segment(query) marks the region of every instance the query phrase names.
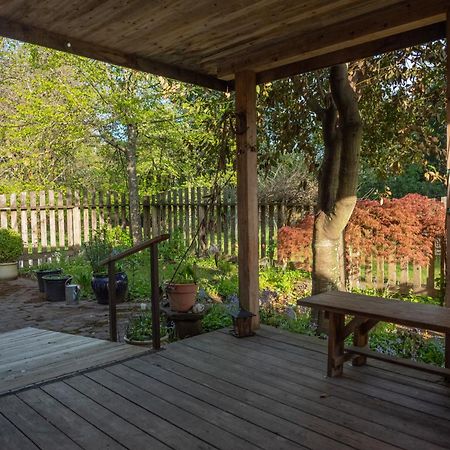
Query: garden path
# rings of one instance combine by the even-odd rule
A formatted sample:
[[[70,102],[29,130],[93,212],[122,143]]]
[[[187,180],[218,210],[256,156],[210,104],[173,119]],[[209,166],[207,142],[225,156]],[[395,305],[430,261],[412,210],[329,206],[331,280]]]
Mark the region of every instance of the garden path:
[[[80,335],[102,339],[108,339],[109,335],[108,326],[108,305],[101,305],[93,301],[81,300],[78,306],[67,305],[63,302],[48,302],[38,290],[37,282],[29,278],[21,277],[16,280],[0,283],[0,333],[27,327],[31,327]],[[123,337],[126,324],[131,313],[138,310],[140,304],[132,303],[125,303],[117,306],[118,314],[118,326],[120,341]]]

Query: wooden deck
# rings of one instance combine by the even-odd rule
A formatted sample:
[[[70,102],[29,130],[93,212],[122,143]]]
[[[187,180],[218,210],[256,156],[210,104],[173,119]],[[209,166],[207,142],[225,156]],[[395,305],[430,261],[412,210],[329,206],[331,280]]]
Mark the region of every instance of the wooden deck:
[[[55,379],[84,370],[126,359],[148,351],[149,349],[114,343],[108,341],[29,327],[0,334],[0,394],[6,393],[32,385]]]
[[[257,449],[302,449],[335,450],[352,448],[360,450],[399,449],[433,449],[450,448],[450,388],[444,385],[437,376],[375,361],[364,367],[347,367],[342,378],[326,378],[326,349],[324,341],[264,327],[256,337],[238,340],[223,331],[206,334],[169,345],[164,351],[138,356],[128,360],[0,397],[0,448],[89,449],[118,448],[141,449]]]

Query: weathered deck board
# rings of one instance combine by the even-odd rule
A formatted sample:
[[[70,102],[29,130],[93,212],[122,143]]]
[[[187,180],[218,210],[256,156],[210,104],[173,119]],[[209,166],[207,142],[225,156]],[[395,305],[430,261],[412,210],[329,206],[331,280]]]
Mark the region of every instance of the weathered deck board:
[[[87,371],[17,393],[0,396],[0,448],[36,448],[96,448],[251,449],[373,449],[419,449],[436,450],[450,447],[450,387],[439,383],[435,376],[423,377],[423,373],[379,363],[362,367],[347,367],[343,378],[325,378],[326,352],[323,341],[263,327],[255,338],[236,339],[223,331],[206,334],[172,344],[159,353],[140,355],[100,368]]]
[[[148,349],[121,344],[112,343],[107,341],[62,333],[31,328],[22,329],[0,334],[0,394],[12,391],[36,384],[52,380],[87,369],[122,360],[148,351]]]

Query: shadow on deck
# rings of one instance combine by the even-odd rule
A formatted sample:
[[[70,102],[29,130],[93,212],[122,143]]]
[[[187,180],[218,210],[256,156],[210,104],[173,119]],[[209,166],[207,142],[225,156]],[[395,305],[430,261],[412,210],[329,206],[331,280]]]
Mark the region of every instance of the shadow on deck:
[[[297,335],[264,326],[255,337],[238,340],[222,330],[171,344],[158,354],[141,355],[125,361],[0,397],[0,448],[16,449],[39,448],[54,449],[79,448],[100,449],[105,448],[198,449],[202,448],[245,449],[261,448],[270,449],[305,448],[314,449],[427,449],[450,448],[450,388],[441,383],[438,377],[408,369],[376,362],[364,367],[355,368],[346,365],[344,377],[331,379],[324,377],[326,366],[325,343],[315,338]]]

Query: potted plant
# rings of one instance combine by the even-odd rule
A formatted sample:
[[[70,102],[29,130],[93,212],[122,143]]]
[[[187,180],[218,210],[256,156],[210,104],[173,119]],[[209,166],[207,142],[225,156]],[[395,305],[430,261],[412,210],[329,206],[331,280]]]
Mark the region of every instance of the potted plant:
[[[23,243],[20,235],[15,231],[6,227],[5,229],[0,229],[0,281],[13,280],[18,277],[18,259],[23,253]]]
[[[152,316],[150,312],[145,312],[131,318],[128,323],[126,330],[126,334],[124,337],[125,342],[130,344],[137,345],[150,346],[152,343]],[[160,329],[160,333],[161,341],[165,341],[168,339],[168,335],[167,328],[161,324]]]
[[[67,283],[71,281],[72,277],[69,275],[55,274],[57,275],[46,275],[42,277],[44,283],[44,287],[47,300],[53,302],[65,301],[65,287]]]
[[[188,262],[181,265],[176,272],[167,286],[166,291],[168,296],[170,307],[173,311],[182,312],[187,312],[192,308],[195,303],[198,289],[197,282],[197,275],[196,264]]]
[[[113,248],[106,238],[107,237],[100,234],[97,234],[92,240],[84,244],[84,255],[91,265],[92,273],[91,287],[99,304],[109,304],[108,278],[107,267],[99,265],[101,261],[109,257],[113,252]],[[119,270],[116,274],[116,303],[121,303],[125,300],[128,290],[128,279],[126,273]]]

